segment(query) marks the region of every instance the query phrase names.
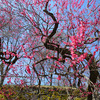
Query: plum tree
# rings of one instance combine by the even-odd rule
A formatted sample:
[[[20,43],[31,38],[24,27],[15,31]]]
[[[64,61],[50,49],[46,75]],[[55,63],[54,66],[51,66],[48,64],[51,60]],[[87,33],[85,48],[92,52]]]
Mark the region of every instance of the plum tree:
[[[64,77],[68,87],[73,85],[81,89],[81,90],[85,88],[88,83],[88,100],[92,100],[92,99],[94,95],[94,91],[96,91],[96,83],[99,77],[100,59],[99,52],[100,54],[100,29],[100,8],[99,1],[95,0],[87,0],[89,1],[83,0],[39,0],[12,0],[14,1],[8,0],[0,0],[1,4],[0,12],[4,11],[5,12],[1,13],[0,17],[2,21],[0,27],[1,25],[0,31],[1,29],[2,36],[10,36],[12,37],[7,40],[12,40],[16,41],[17,39],[18,44],[14,46],[14,43],[11,43],[15,49],[17,45],[17,49],[13,50],[7,49],[12,47],[12,45],[7,45],[3,44],[3,49],[6,48],[5,51],[1,51],[0,53],[0,57],[1,61],[5,64],[12,65],[16,65],[16,61],[18,61],[22,56],[22,59],[27,59],[31,62],[30,63],[27,67],[26,65],[26,70],[28,74],[34,74],[30,71],[33,70],[35,74],[35,76],[37,76],[39,87],[41,84],[42,80],[41,80],[43,77],[47,79],[48,82],[54,82],[51,80],[53,76],[58,75],[57,79],[61,81]],[[6,56],[8,53],[10,57],[6,58]],[[19,66],[21,66],[20,64],[19,62]],[[21,52],[20,54],[18,53]],[[6,73],[8,72],[7,70]]]

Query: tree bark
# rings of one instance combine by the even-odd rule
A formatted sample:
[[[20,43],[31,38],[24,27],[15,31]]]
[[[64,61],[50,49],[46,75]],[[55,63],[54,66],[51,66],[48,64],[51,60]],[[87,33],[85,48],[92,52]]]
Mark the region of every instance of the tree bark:
[[[50,43],[49,41],[56,33],[58,26],[59,23],[57,21],[55,17],[52,13],[48,12],[47,9],[48,2],[47,1],[46,6],[44,12],[52,18],[52,19],[55,23],[55,25],[52,32],[51,33],[47,38],[44,44],[45,48],[49,50],[53,50],[56,51],[62,55],[64,61],[66,57],[68,58],[69,57],[71,60],[71,53],[69,49],[63,48],[59,48],[59,45],[58,44]],[[94,93],[93,92],[92,90],[94,90],[93,83],[94,85],[96,83],[98,75],[99,75],[98,68],[96,65],[95,61],[93,58],[92,62],[89,67],[90,77],[89,78],[90,80],[93,84],[91,85],[90,83],[88,86],[88,92]],[[87,61],[88,63],[89,61],[93,55],[89,54],[88,53],[86,58],[85,58]],[[89,94],[87,98],[87,100],[92,100],[92,94]],[[79,56],[82,54],[84,54],[78,51],[76,51],[75,54],[77,54]],[[69,55],[69,56],[66,56],[66,54]]]
[[[93,100],[93,95],[94,87],[93,86],[96,82],[99,75],[98,68],[98,66],[96,66],[94,60],[93,61],[89,67],[90,77],[89,78],[92,83],[88,84],[88,92],[90,92],[90,94],[88,94],[87,100]]]

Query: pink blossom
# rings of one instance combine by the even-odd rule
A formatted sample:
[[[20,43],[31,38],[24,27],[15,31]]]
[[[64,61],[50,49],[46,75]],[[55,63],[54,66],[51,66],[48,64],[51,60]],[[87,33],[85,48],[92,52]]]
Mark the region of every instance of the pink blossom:
[[[16,2],[19,2],[19,0],[16,0]]]
[[[20,80],[22,85],[23,83],[24,85],[24,81],[22,80]]]
[[[49,59],[50,59],[52,58],[47,55],[46,57]]]
[[[87,65],[83,68],[88,69],[88,65]]]
[[[13,68],[13,65],[10,65],[10,68]]]
[[[26,69],[29,74],[31,74],[31,72],[29,66],[30,65],[26,66]]]
[[[61,80],[61,76],[59,74],[57,78],[59,80]]]
[[[11,78],[8,78],[10,79],[6,82],[9,83],[11,82]]]

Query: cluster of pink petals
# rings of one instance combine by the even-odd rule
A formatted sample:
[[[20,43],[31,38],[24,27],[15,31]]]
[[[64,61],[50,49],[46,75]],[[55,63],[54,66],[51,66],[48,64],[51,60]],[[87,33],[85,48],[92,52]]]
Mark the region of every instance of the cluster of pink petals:
[[[58,75],[57,79],[60,80],[61,80],[61,75]]]
[[[26,67],[27,72],[30,74],[31,74],[31,72],[28,64]]]

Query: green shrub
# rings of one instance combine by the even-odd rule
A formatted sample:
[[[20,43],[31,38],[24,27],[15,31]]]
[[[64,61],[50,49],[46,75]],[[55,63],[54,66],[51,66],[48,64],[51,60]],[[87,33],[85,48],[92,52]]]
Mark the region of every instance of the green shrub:
[[[6,99],[3,93],[1,94],[0,95],[0,100],[6,100]]]
[[[37,94],[38,87],[32,88],[34,87],[26,86],[28,87],[13,86],[8,86],[6,85],[1,88],[0,89],[0,100],[8,100],[6,99],[13,100],[30,100],[34,98],[36,98],[36,100],[67,100],[68,98],[68,94],[67,96],[66,90],[62,89],[62,90],[58,87],[46,87],[46,88],[44,87],[40,88],[40,94]],[[82,97],[81,99],[82,92],[81,94],[79,89],[75,89],[73,90],[71,91],[73,92],[68,92],[75,97],[75,100],[84,100],[86,99]]]

